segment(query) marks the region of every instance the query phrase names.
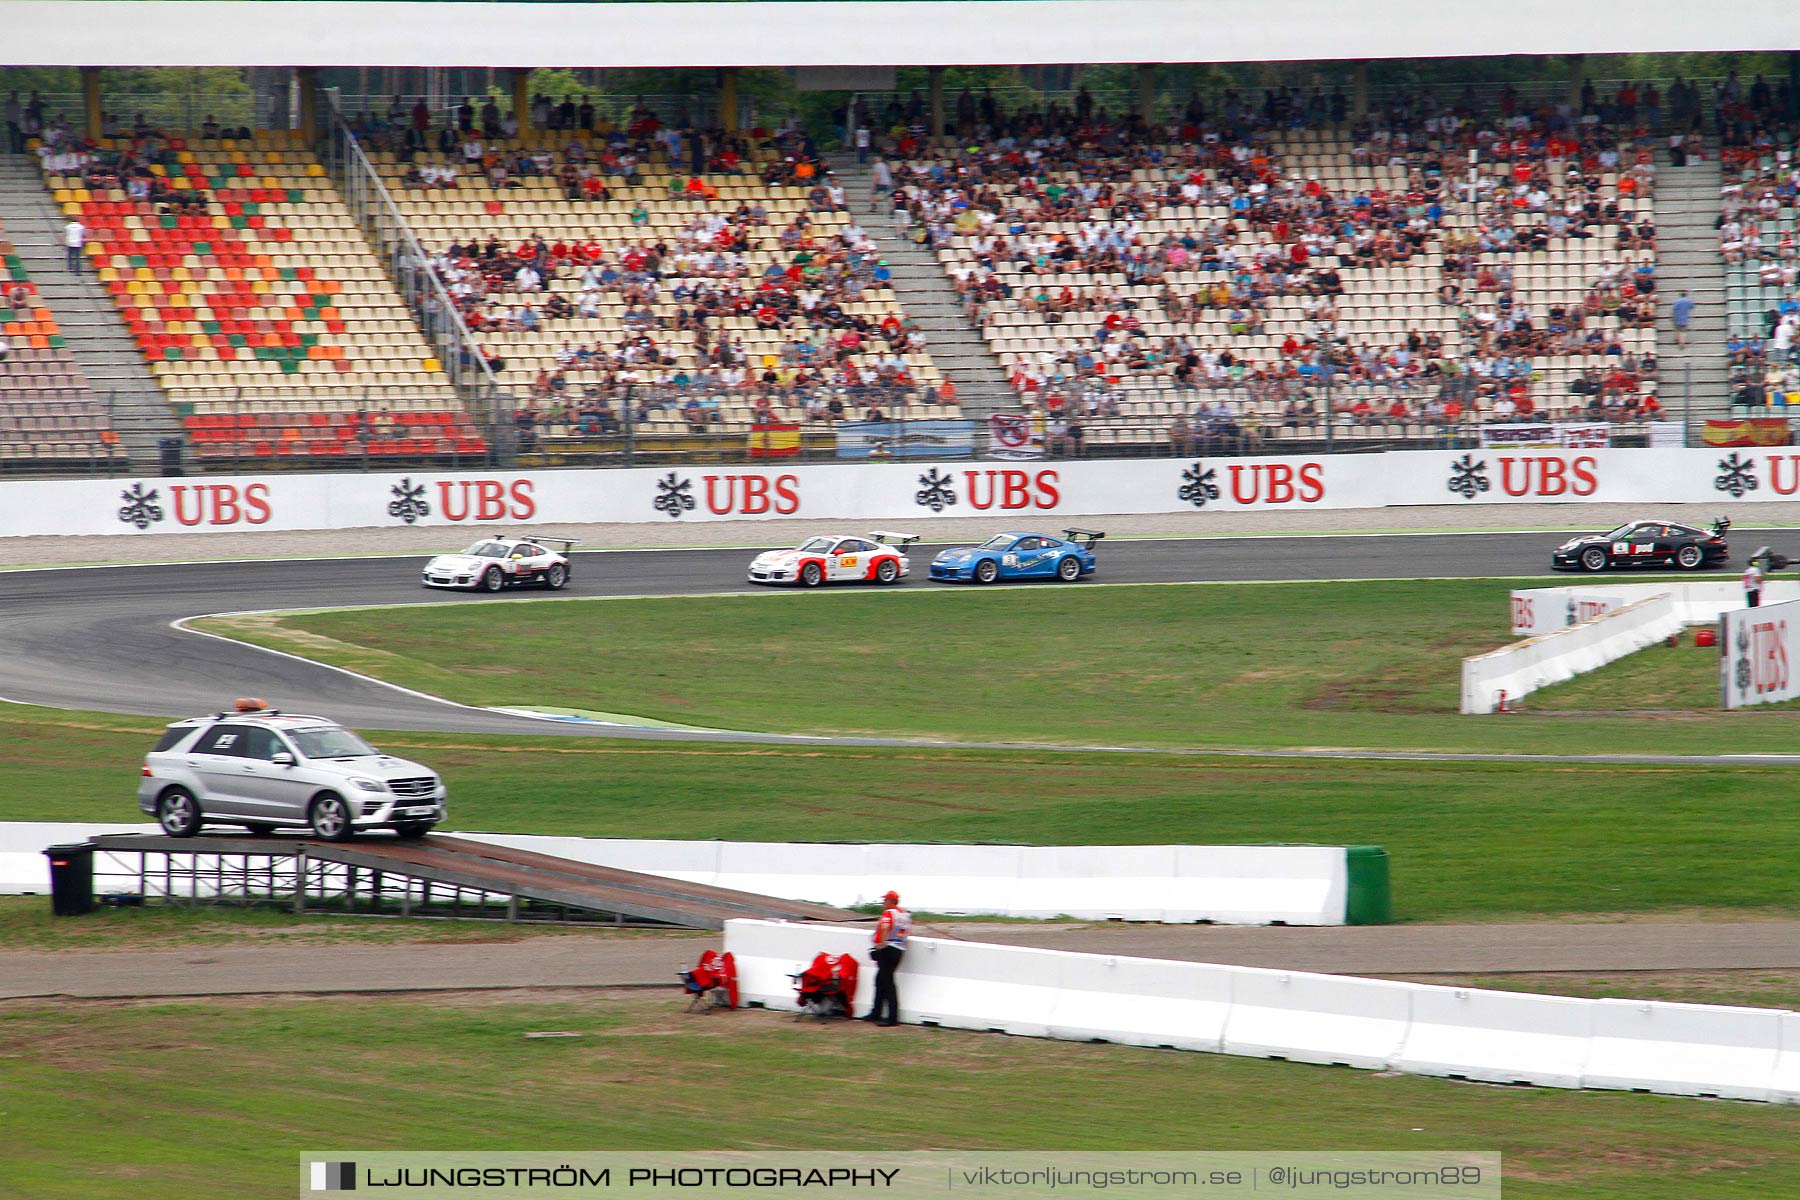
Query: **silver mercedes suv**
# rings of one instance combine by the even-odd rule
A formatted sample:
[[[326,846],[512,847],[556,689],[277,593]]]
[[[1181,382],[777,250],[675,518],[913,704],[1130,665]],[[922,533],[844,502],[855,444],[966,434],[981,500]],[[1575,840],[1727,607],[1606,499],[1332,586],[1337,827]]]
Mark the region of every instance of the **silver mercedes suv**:
[[[256,700],[238,700],[233,710],[172,723],[145,758],[138,793],[139,807],[173,837],[192,837],[206,825],[239,825],[261,835],[282,827],[307,828],[320,840],[342,841],[361,831],[386,828],[406,838],[421,837],[446,816],[446,790],[438,774],[422,765],[380,753],[355,733],[322,717],[279,712]]]

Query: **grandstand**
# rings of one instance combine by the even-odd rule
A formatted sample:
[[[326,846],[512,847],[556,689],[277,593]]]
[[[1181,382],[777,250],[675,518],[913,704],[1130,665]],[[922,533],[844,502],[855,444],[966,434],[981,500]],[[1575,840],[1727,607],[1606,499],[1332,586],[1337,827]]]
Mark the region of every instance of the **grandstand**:
[[[475,96],[446,90],[443,73],[415,75],[429,95],[370,95],[371,69],[259,69],[255,95],[164,105],[128,124],[107,113],[97,68],[29,133],[47,198],[89,228],[87,255],[194,458],[208,467],[337,461],[538,463],[737,457],[775,425],[804,453],[835,455],[839,423],[1039,413],[1053,453],[1164,454],[1471,444],[1487,422],[1604,422],[1615,444],[1641,444],[1651,421],[1723,414],[1729,401],[1762,409],[1800,384],[1765,345],[1728,352],[1795,289],[1779,246],[1792,224],[1792,188],[1757,218],[1767,255],[1713,255],[1706,198],[1721,150],[1757,149],[1759,194],[1780,191],[1785,151],[1767,133],[1792,103],[1792,81],[1589,79],[1575,54],[1566,81],[1486,79],[1441,89],[1370,85],[1365,59],[1320,86],[1159,91],[1155,66],[1123,57],[1103,16],[1086,8],[1096,58],[1137,63],[1135,91],[1002,89],[952,98],[938,66],[922,91],[844,94],[842,112],[874,132],[875,170],[820,113],[755,113],[728,66],[695,96],[532,96],[530,69],[510,70],[511,104],[493,70],[449,72]],[[118,437],[74,391],[47,427],[116,457]],[[1668,301],[1678,290],[1695,295],[1701,313],[1683,345],[1668,337]],[[520,5],[488,39],[516,55],[540,14]],[[616,50],[653,59],[657,8]],[[112,404],[114,424],[141,458],[148,438]],[[81,384],[32,355],[29,378]],[[456,12],[451,24],[488,26],[487,14]],[[211,107],[251,127],[218,129]],[[1218,50],[1245,32],[1214,28]],[[371,25],[365,57],[390,34]]]
[[[72,151],[45,147],[46,183],[63,213],[86,226],[88,263],[117,304],[154,375],[185,426],[198,459],[332,458],[353,453],[397,459],[482,454],[486,445],[403,302],[313,154],[289,131],[262,132],[247,140],[158,133],[127,139],[101,138]]]
[[[69,349],[54,312],[32,276],[19,247],[10,240],[6,226],[0,222],[0,335],[8,350],[0,364],[0,463],[8,470],[107,470],[123,465],[123,455],[104,406]]]

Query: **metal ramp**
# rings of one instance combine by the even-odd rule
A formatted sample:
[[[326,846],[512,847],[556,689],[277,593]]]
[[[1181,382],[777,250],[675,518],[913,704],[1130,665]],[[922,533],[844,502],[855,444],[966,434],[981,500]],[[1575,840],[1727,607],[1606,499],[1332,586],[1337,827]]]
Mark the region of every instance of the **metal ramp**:
[[[867,920],[863,915],[827,906],[719,888],[441,835],[412,840],[374,838],[337,843],[295,837],[208,835],[191,838],[111,833],[94,838],[96,892],[132,895],[136,903],[209,904],[280,903],[295,912],[530,921],[568,921],[671,928],[718,929],[730,918],[840,922]]]

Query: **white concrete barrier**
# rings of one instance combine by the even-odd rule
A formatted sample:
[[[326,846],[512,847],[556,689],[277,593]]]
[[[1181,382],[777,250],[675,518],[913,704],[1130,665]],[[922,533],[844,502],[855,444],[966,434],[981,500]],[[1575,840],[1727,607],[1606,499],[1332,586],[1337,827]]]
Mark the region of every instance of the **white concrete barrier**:
[[[1704,580],[1691,582],[1665,580],[1654,582],[1520,589],[1511,592],[1511,626],[1514,636],[1539,636],[1589,620],[1639,600],[1666,593],[1674,598],[1676,613],[1687,626],[1715,624],[1725,612],[1745,609],[1745,596],[1740,583],[1734,580]],[[1790,579],[1766,581],[1761,599],[1764,607],[1800,599],[1800,583]]]
[[[904,1021],[1054,1038],[1210,1051],[1503,1083],[1618,1089],[1800,1103],[1800,1013],[1777,1010],[1547,996],[1432,986],[1372,979],[1032,949],[915,937],[900,972],[901,1017]],[[864,953],[869,930],[734,919],[726,924],[725,945],[737,958],[744,1001],[786,1011],[795,1008],[791,975],[821,951]],[[858,1011],[865,1011],[872,993],[872,966],[860,973]]]
[[[1233,968],[1197,963],[1182,963],[1126,957],[1064,954],[1059,958],[1060,976],[1048,1036],[1065,1040],[1110,1042],[1133,1045],[1213,1052],[1221,1050],[1230,1003]]]
[[[1410,994],[1421,985],[1318,974],[1237,967],[1232,976],[1231,1004],[1224,1032],[1223,1051],[1229,1054],[1375,1069],[1387,1068],[1403,1043],[1409,1019]]]
[[[1336,925],[1345,923],[1352,885],[1344,846],[1128,846],[1062,847],[983,845],[693,842],[474,833],[461,836],[568,858],[757,893],[848,907],[876,903],[889,887],[900,892],[912,910],[965,915],[1242,924]]]
[[[1581,1086],[1593,1021],[1593,1003],[1587,999],[1429,986],[1414,991],[1407,1037],[1392,1064],[1397,1070],[1424,1075],[1448,1076],[1495,1083],[1520,1083],[1569,1088]]]
[[[1571,679],[1678,633],[1684,624],[1671,594],[1661,593],[1567,628],[1462,660],[1461,713],[1494,713],[1504,691],[1509,704],[1537,689]]]
[[[1781,1048],[1781,1024],[1784,1014],[1779,1010],[1608,999],[1594,1001],[1594,1026],[1582,1085],[1589,1088],[1633,1090],[1765,1101],[1773,1097]]]

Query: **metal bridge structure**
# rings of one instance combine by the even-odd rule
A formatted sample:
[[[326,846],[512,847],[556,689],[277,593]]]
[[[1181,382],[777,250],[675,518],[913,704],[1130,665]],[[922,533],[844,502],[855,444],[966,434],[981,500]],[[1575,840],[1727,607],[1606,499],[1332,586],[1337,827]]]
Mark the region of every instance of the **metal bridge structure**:
[[[184,839],[155,834],[108,834],[91,839],[96,897],[102,904],[278,905],[295,913],[571,923],[716,930],[731,918],[839,922],[866,920],[861,914],[822,905],[714,887],[442,835],[413,840],[372,838],[339,843],[280,836],[205,835]]]

